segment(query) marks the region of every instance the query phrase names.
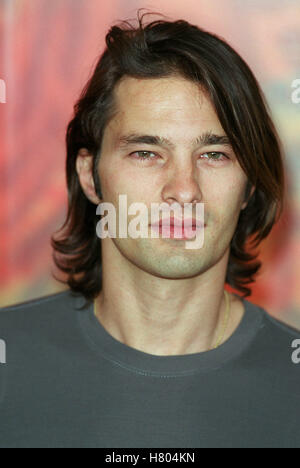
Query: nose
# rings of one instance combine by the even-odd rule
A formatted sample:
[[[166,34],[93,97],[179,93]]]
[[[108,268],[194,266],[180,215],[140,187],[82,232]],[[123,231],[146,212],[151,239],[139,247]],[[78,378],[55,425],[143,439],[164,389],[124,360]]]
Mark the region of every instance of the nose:
[[[172,203],[177,202],[184,207],[184,203],[189,203],[194,204],[202,201],[202,195],[197,174],[197,169],[191,164],[188,166],[181,163],[179,167],[177,163],[169,172],[167,180],[163,188],[162,195],[163,200],[168,203]]]

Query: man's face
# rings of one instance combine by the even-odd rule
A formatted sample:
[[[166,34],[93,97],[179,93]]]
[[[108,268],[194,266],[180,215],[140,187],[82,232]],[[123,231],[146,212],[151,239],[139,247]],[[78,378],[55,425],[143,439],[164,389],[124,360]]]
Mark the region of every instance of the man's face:
[[[138,79],[126,77],[116,86],[115,95],[119,112],[110,122],[104,133],[100,160],[98,169],[104,202],[110,202],[115,206],[118,226],[119,212],[119,194],[126,194],[128,207],[133,202],[142,202],[147,206],[150,220],[151,203],[179,203],[183,208],[185,203],[204,203],[205,226],[203,247],[199,249],[186,249],[184,239],[164,238],[152,238],[150,228],[148,238],[107,238],[101,242],[113,242],[121,255],[138,267],[156,276],[166,278],[186,278],[201,274],[215,265],[229,253],[229,246],[235,231],[241,209],[245,207],[244,198],[247,178],[230,146],[226,142],[221,144],[201,143],[199,136],[214,134],[220,136],[226,136],[211,103],[197,85],[180,77],[174,77],[154,79]],[[146,143],[123,143],[129,135],[141,135],[158,136],[171,142],[172,147]],[[136,215],[128,216],[128,224]],[[195,205],[191,213],[196,216]]]

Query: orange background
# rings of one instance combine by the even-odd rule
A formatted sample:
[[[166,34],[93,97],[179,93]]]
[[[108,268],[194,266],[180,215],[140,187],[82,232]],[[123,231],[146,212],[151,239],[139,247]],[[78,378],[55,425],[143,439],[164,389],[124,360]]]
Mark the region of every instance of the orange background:
[[[273,315],[300,328],[300,231],[299,227],[300,199],[300,105],[292,102],[292,82],[300,77],[300,1],[268,0],[165,0],[144,2],[136,0],[1,0],[0,5],[0,78],[6,82],[6,104],[0,104],[0,135],[1,139],[0,172],[0,307],[61,291],[66,287],[52,278],[54,267],[51,256],[50,237],[61,225],[66,215],[67,197],[65,178],[65,148],[64,141],[66,126],[71,117],[74,104],[104,46],[105,35],[111,25],[118,20],[135,18],[138,7],[165,14],[171,20],[184,19],[218,34],[230,43],[246,60],[259,80],[266,95],[286,151],[285,160],[288,183],[287,201],[284,215],[260,249],[263,268],[254,285],[250,300],[264,307]]]

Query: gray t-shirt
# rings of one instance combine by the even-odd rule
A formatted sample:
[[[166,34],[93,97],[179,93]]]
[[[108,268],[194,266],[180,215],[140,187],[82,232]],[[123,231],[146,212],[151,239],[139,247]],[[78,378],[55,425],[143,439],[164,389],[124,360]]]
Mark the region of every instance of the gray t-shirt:
[[[156,356],[131,348],[112,337],[94,316],[92,304],[83,310],[84,298],[67,291],[0,310],[0,337],[6,345],[6,364],[0,364],[0,448],[210,448],[214,447],[253,448],[263,447],[300,448],[300,364],[292,356],[300,357],[292,345],[295,340],[300,339],[300,333],[269,315],[265,310],[244,299],[245,315],[233,335],[217,349],[201,353],[176,356]]]

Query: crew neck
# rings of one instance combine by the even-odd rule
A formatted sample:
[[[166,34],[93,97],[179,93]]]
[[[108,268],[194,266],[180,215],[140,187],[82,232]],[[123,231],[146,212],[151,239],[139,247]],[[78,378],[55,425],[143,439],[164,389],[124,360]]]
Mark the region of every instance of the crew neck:
[[[143,375],[162,377],[178,377],[193,374],[199,372],[205,372],[218,369],[241,354],[245,348],[247,348],[255,337],[260,328],[264,327],[263,320],[265,311],[260,307],[243,298],[239,298],[243,301],[245,312],[238,326],[232,335],[223,343],[218,348],[207,351],[197,353],[181,355],[170,355],[164,356],[149,354],[129,346],[121,342],[112,336],[104,327],[94,314],[94,308],[93,304],[81,310],[77,310],[77,317],[79,325],[82,330],[90,348],[99,355],[108,360],[113,364],[129,371]],[[76,309],[82,308],[84,298],[81,296],[75,298]]]

